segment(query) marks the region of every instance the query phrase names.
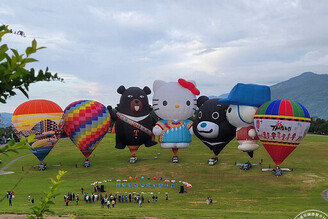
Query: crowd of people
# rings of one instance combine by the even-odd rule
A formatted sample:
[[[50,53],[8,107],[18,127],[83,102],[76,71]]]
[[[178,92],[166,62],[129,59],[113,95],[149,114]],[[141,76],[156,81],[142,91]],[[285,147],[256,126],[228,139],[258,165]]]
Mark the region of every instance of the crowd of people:
[[[116,203],[135,203],[142,207],[142,204],[146,201],[151,204],[151,198],[153,203],[156,203],[158,200],[158,195],[151,193],[151,195],[149,196],[145,194],[145,197],[143,194],[131,193],[120,194],[118,193],[114,195],[112,193],[108,194],[107,192],[101,192],[97,189],[90,195],[81,187],[82,197],[86,204],[94,203],[100,201],[101,208],[107,207],[108,208],[115,207]],[[76,205],[79,205],[80,197],[79,193],[75,194],[70,192],[64,195],[64,201],[67,207],[71,203],[76,202]],[[12,206],[12,200],[15,196],[14,191],[8,191],[6,196],[9,201],[9,206]],[[212,204],[213,200],[211,196],[208,196],[206,200],[207,205]],[[28,201],[34,204],[34,198],[29,193],[28,197]],[[165,196],[165,200],[168,201],[168,194],[166,191]],[[55,203],[55,196],[54,201]]]
[[[119,193],[116,194],[108,193],[104,191],[100,192],[99,188],[95,187],[95,191],[90,194],[87,192],[82,188],[81,189],[81,198],[79,193],[78,192],[75,196],[75,193],[70,193],[70,192],[64,195],[64,199],[66,206],[75,202],[76,202],[76,205],[79,205],[79,201],[83,199],[84,200],[86,204],[97,203],[95,202],[100,202],[101,206],[101,208],[107,207],[108,208],[114,207],[118,203],[135,203],[139,205],[139,207],[142,207],[142,204],[146,202],[151,203],[152,198],[152,202],[156,203],[158,200],[158,195],[152,193],[149,197],[145,198],[144,194],[130,193],[119,194]],[[166,193],[165,198],[165,200],[168,200],[168,193]]]

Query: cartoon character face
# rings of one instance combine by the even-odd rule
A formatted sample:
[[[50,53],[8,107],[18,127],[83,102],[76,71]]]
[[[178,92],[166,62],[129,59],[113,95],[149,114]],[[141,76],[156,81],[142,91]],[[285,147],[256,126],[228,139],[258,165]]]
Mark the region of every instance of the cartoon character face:
[[[227,111],[227,118],[229,122],[229,123],[236,127],[246,127],[252,125],[253,125],[254,120],[254,116],[256,112],[257,108],[257,107],[241,105],[230,105]]]
[[[118,111],[127,115],[136,116],[141,116],[149,114],[151,109],[149,105],[148,99],[147,97],[151,92],[150,88],[147,87],[147,86],[142,89],[137,87],[131,87],[127,89],[123,86],[120,86],[117,90],[118,93],[122,95],[120,99],[120,102],[118,106]]]
[[[202,96],[198,98],[197,105],[199,108],[198,112],[194,121],[194,132],[199,139],[204,139],[206,140],[215,138],[217,141],[226,142],[230,141],[234,137],[235,133],[235,127],[231,126],[226,117],[226,111],[229,105],[230,104],[224,103],[219,103],[219,99],[210,99],[206,96]]]
[[[163,119],[168,120],[184,120],[190,118],[194,114],[196,107],[196,95],[189,90],[183,87],[177,82],[166,82],[159,80],[155,80],[153,86],[154,93],[153,100],[153,108],[156,115]],[[190,82],[194,85],[195,85],[195,82]]]

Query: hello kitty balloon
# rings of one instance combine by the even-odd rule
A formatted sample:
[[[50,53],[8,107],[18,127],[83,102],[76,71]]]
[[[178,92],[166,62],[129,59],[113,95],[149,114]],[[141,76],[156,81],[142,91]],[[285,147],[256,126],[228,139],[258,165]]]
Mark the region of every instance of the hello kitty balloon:
[[[174,154],[173,159],[174,164],[178,162],[178,158],[176,155],[179,148],[187,148],[191,141],[191,135],[193,135],[192,121],[187,119],[195,113],[197,100],[196,95],[200,94],[199,90],[195,87],[196,83],[193,81],[187,81],[183,79],[179,79],[178,82],[166,82],[159,80],[154,81],[153,88],[154,93],[153,100],[153,107],[155,114],[163,120],[158,121],[153,129],[154,135],[159,136],[159,141],[161,144],[162,148],[171,148]]]

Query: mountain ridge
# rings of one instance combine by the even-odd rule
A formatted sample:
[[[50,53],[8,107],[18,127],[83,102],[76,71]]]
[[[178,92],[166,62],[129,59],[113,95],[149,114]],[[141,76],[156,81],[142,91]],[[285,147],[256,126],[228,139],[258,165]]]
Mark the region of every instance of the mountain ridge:
[[[271,99],[290,99],[300,103],[306,107],[312,117],[316,117],[328,120],[328,74],[318,74],[311,72],[305,72],[297,76],[281,82],[271,86]]]

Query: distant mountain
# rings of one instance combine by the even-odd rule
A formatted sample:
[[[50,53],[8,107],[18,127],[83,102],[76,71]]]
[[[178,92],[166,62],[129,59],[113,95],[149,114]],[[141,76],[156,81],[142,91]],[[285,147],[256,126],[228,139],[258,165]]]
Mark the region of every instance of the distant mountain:
[[[271,99],[290,99],[298,102],[305,106],[308,110],[312,118],[313,117],[318,117],[323,119],[328,120],[328,74],[316,74],[312,72],[305,72],[298,76],[291,78],[290,79],[271,86]]]
[[[12,114],[10,113],[0,113],[0,128],[5,127],[11,126]]]
[[[220,99],[227,98],[229,94],[230,93],[224,93],[226,94],[222,94],[218,96],[208,96],[209,99],[213,99],[217,98]]]

